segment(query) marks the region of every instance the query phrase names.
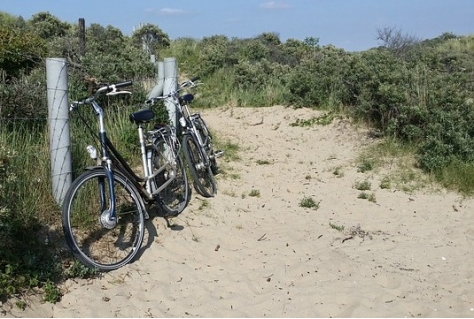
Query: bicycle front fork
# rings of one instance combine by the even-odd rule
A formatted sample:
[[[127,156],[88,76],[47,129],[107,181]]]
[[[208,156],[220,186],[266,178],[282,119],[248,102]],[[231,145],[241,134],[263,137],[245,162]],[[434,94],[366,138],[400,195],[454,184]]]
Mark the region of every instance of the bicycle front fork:
[[[116,199],[114,185],[114,177],[113,172],[110,167],[110,163],[106,163],[109,164],[104,168],[106,175],[107,182],[103,179],[99,179],[99,186],[101,205],[101,214],[99,219],[101,224],[104,228],[111,229],[117,225],[118,221],[116,214]],[[109,198],[109,202],[107,202],[107,185],[108,183]]]

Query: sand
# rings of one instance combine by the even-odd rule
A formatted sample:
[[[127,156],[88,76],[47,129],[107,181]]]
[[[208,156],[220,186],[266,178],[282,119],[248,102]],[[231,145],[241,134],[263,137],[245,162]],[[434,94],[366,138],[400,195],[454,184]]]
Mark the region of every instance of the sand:
[[[215,198],[205,199],[194,193],[189,207],[179,216],[173,219],[174,227],[168,229],[163,218],[153,217],[147,223],[149,234],[138,259],[131,264],[92,280],[69,280],[60,287],[64,295],[58,304],[43,303],[35,296],[30,296],[26,310],[19,310],[9,302],[3,304],[3,316],[37,317],[474,317],[474,260],[472,246],[474,238],[474,201],[455,193],[428,188],[408,192],[394,187],[383,189],[378,185],[385,174],[395,173],[396,160],[382,169],[360,173],[356,159],[371,144],[379,142],[366,129],[352,125],[347,119],[335,119],[330,125],[305,127],[289,126],[298,119],[309,119],[322,113],[317,111],[276,106],[265,108],[220,108],[200,112],[219,140],[239,145],[238,159],[220,160],[223,173],[217,176],[218,193]],[[374,195],[373,201],[358,198],[361,192],[354,187],[359,181],[369,181],[372,187],[367,193]],[[300,205],[304,198],[314,199],[319,208],[305,208]]]

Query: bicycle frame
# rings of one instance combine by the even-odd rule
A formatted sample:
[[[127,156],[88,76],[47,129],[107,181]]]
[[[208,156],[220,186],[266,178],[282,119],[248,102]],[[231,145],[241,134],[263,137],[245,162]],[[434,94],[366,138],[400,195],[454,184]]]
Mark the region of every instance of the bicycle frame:
[[[101,161],[102,165],[100,165],[105,171],[108,179],[110,196],[110,206],[107,220],[101,219],[104,224],[111,227],[115,226],[116,220],[116,216],[115,203],[116,199],[114,187],[114,177],[113,179],[114,169],[123,174],[136,188],[142,197],[148,201],[154,200],[154,196],[164,189],[170,183],[174,180],[175,176],[173,176],[161,185],[157,189],[153,189],[150,181],[166,168],[166,164],[152,172],[151,159],[147,157],[147,138],[152,137],[156,137],[156,134],[161,134],[163,139],[166,132],[156,129],[145,134],[141,123],[137,123],[141,154],[142,164],[143,164],[144,176],[140,176],[134,171],[108,138],[105,125],[103,108],[94,100],[89,101],[98,116],[99,120],[99,140],[102,154]],[[102,211],[105,212],[106,208],[105,197],[106,199],[106,189],[104,184],[99,186],[102,205]]]

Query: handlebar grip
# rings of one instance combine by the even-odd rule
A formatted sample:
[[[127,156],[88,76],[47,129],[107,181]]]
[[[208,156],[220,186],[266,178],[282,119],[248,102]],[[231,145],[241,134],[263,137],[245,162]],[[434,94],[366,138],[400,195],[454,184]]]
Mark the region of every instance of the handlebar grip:
[[[114,84],[110,84],[104,85],[99,88],[94,92],[97,94],[99,94],[105,92],[110,92],[122,87],[126,87],[132,85],[132,81],[123,81],[125,82],[121,82]]]
[[[115,86],[117,88],[125,87],[130,86],[134,83],[131,81],[126,81],[124,82],[116,83]]]
[[[189,81],[194,82],[200,79],[200,77],[198,76],[193,78]]]

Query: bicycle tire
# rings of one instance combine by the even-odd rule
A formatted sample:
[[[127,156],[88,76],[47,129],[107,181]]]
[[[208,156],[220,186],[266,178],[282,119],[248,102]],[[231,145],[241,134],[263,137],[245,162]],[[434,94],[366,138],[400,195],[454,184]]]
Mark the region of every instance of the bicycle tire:
[[[183,137],[183,149],[187,162],[190,172],[193,178],[193,182],[195,190],[204,197],[214,197],[217,192],[217,185],[213,174],[211,169],[209,165],[204,165],[202,150],[199,147],[195,140],[195,137],[190,134],[185,134]]]
[[[120,173],[114,171],[114,187],[116,198],[116,209],[118,221],[116,226],[109,229],[103,226],[100,220],[102,213],[110,204],[110,196],[108,178],[104,168],[98,167],[82,174],[73,182],[64,199],[62,211],[62,225],[66,241],[69,247],[78,260],[88,267],[102,271],[109,271],[117,269],[132,261],[138,252],[142,243],[145,229],[144,224],[145,208],[137,189]],[[101,193],[105,193],[105,198],[101,199]],[[101,192],[101,188],[106,191]]]
[[[212,144],[212,135],[207,126],[203,118],[199,115],[194,119],[196,128],[198,131],[201,137],[202,141],[204,141],[204,146],[208,155],[210,163],[210,167],[213,174],[213,175],[217,175],[219,172],[219,170],[216,159]]]
[[[176,177],[163,190],[158,193],[157,198],[159,205],[164,211],[164,216],[176,216],[182,212],[188,205],[191,197],[191,188],[190,188],[183,161],[179,153],[168,153],[173,151],[162,137],[157,137],[153,143],[154,147],[150,148],[152,152],[152,162],[153,168],[167,167],[153,179],[156,189],[168,181],[168,180],[173,173]],[[171,156],[171,161],[166,159]]]

